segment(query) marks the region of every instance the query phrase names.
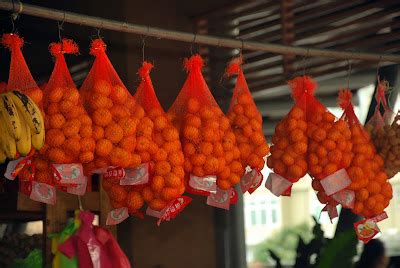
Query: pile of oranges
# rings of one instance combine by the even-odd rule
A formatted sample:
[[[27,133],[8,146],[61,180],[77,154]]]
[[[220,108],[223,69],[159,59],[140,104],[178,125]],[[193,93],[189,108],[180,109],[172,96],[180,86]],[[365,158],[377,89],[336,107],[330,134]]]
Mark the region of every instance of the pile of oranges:
[[[269,154],[269,147],[266,142],[262,128],[262,117],[257,108],[253,100],[249,90],[241,67],[241,58],[233,60],[227,69],[227,75],[239,74],[238,76],[231,103],[227,116],[229,120],[237,141],[238,147],[241,154],[240,156],[241,162],[244,167],[248,166],[260,170],[264,169],[265,162],[264,158]]]
[[[10,72],[8,84],[7,91],[14,90],[18,90],[22,92],[28,96],[37,104],[41,107],[43,96],[42,90],[38,87],[31,74],[26,63],[22,53],[21,49],[24,43],[24,40],[16,34],[3,34],[2,39],[2,44],[6,47],[10,49],[11,53],[11,57]]]
[[[141,82],[134,97],[138,103],[142,105],[149,117],[153,125],[152,142],[149,146],[146,155],[141,155],[149,160],[153,174],[150,185],[144,187],[141,193],[144,200],[148,204],[151,209],[159,211],[163,209],[169,202],[183,194],[185,190],[184,179],[184,157],[179,137],[179,133],[169,120],[166,114],[162,108],[156,96],[149,73],[153,65],[145,61],[139,71]]]
[[[50,50],[52,54],[56,59],[55,67],[48,83],[45,89],[44,110],[45,113],[46,143],[45,149],[41,151],[46,155],[49,160],[55,163],[66,164],[74,162],[87,163],[93,161],[94,157],[95,143],[93,136],[92,120],[86,112],[81,101],[79,92],[76,88],[69,73],[63,53],[77,53],[77,46],[70,40],[64,39],[62,43],[51,43]]]
[[[236,142],[236,137],[231,128],[229,120],[222,112],[211,94],[201,73],[201,69],[203,65],[203,60],[198,54],[185,61],[185,66],[189,73],[186,81],[179,95],[170,109],[169,113],[175,125],[180,129],[184,155],[185,155],[184,169],[186,173],[201,177],[212,175],[217,175],[217,186],[221,189],[225,190],[229,189],[240,182],[241,177],[244,173],[244,167],[240,160],[240,152]]]
[[[271,154],[267,161],[267,165],[277,174],[294,183],[296,182],[306,174],[308,169],[307,159],[308,145],[306,111],[306,100],[311,93],[315,88],[315,84],[310,80],[305,77],[303,81],[297,85],[297,78],[289,82],[292,92],[293,97],[297,104],[292,108],[287,116],[281,121],[277,125],[272,139]]]

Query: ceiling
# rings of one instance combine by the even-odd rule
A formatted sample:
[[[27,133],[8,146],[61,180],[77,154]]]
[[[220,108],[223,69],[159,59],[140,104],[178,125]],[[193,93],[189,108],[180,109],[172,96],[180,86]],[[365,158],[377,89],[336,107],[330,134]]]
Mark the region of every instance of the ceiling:
[[[378,0],[374,1],[360,0],[322,0],[318,1],[304,0],[259,0],[257,1],[235,1],[229,5],[225,5],[196,17],[201,30],[211,34],[246,40],[325,49],[333,49],[357,52],[400,53],[400,2],[396,0]],[[315,77],[319,85],[316,93],[324,104],[328,106],[336,106],[336,97],[339,89],[347,86],[349,65],[352,71],[349,80],[350,89],[354,92],[360,88],[374,83],[378,66],[378,62],[363,62],[352,60],[338,60],[329,58],[284,56],[263,52],[243,51],[244,61],[244,72],[251,91],[264,118],[264,131],[267,136],[273,135],[274,126],[288,111],[292,104],[289,88],[285,85],[287,80],[304,73]],[[220,49],[209,49],[209,61],[227,62],[235,52],[225,52]],[[380,67],[391,63],[380,62]]]

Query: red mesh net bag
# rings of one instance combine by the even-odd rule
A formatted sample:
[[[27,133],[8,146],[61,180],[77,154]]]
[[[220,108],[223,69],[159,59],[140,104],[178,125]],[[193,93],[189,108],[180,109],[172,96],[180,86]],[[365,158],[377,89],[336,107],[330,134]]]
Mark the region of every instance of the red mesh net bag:
[[[106,54],[106,44],[100,39],[95,39],[91,45],[90,52],[95,58],[93,65],[81,88],[81,93],[83,97],[84,105],[93,122],[93,137],[95,141],[95,157],[94,161],[85,166],[85,173],[91,173],[97,169],[108,170],[111,166],[117,169],[138,168],[143,163],[147,163],[151,160],[149,151],[154,149],[152,137],[154,125],[151,119],[146,115],[144,110],[129,93],[119,77]],[[145,204],[141,193],[145,185],[121,185],[121,177],[109,176],[103,176],[102,185],[110,198],[111,205],[115,208],[127,207],[131,214],[135,214]]]
[[[386,99],[385,94],[389,90],[389,85],[387,81],[379,81],[375,98],[377,103],[374,114],[367,124],[366,129],[370,135],[378,153],[384,160],[384,165],[385,169],[390,179],[400,171],[400,115],[398,111],[396,115],[389,106]],[[382,117],[381,110],[382,106],[384,112]]]
[[[50,52],[55,59],[55,65],[51,76],[44,91],[44,111],[46,115],[45,123],[46,129],[46,149],[44,153],[49,160],[56,164],[87,163],[94,160],[95,141],[92,137],[93,132],[92,121],[85,110],[79,93],[73,81],[68,69],[64,56],[64,54],[74,54],[78,53],[78,46],[71,39],[64,39],[59,43],[52,43],[49,47]]]
[[[139,71],[141,82],[134,96],[138,104],[142,105],[145,111],[153,123],[154,127],[153,136],[153,141],[150,145],[148,152],[150,153],[150,165],[152,166],[151,183],[143,189],[142,194],[143,198],[148,204],[151,209],[158,211],[162,210],[167,204],[184,193],[185,189],[184,180],[184,157],[179,137],[179,133],[169,120],[165,112],[160,104],[156,95],[154,89],[149,73],[153,67],[152,63],[144,62]]]
[[[34,80],[30,72],[22,53],[21,49],[24,43],[23,39],[16,34],[3,34],[2,38],[2,42],[4,46],[8,48],[11,52],[11,59],[10,66],[9,79],[7,85],[7,91],[17,90],[23,93],[28,96],[40,107],[42,102],[43,94],[37,84]]]
[[[93,122],[93,136],[96,142],[95,147],[95,167],[102,168],[109,166],[130,167],[138,167],[142,161],[139,154],[135,154],[135,149],[141,150],[148,147],[151,139],[152,123],[148,117],[145,117],[145,113],[142,107],[138,105],[123,84],[106,54],[106,45],[101,39],[97,39],[92,42],[90,50],[90,54],[96,57],[91,69],[81,88],[81,94],[83,98],[84,105],[90,116]],[[136,131],[142,130],[145,134],[142,139],[136,141]]]
[[[263,170],[265,162],[264,158],[269,154],[269,147],[264,136],[262,125],[262,117],[252,97],[241,67],[242,62],[242,58],[240,57],[233,60],[229,65],[226,71],[227,76],[237,75],[237,79],[227,116],[229,120],[237,141],[238,147],[240,151],[240,156],[241,162],[244,167],[248,166],[253,169]]]
[[[184,169],[187,174],[186,181],[189,181],[188,190],[193,190],[191,182],[200,177],[202,178],[209,177],[203,181],[211,182],[207,179],[212,177],[217,179],[217,186],[223,190],[227,190],[231,188],[239,182],[241,177],[244,173],[244,168],[240,160],[240,152],[236,144],[236,138],[231,128],[228,118],[225,117],[211,93],[202,75],[201,70],[203,66],[203,60],[199,55],[195,55],[190,58],[185,60],[184,65],[188,73],[188,76],[177,98],[168,112],[171,117],[174,124],[180,131],[183,150],[185,157]],[[201,185],[211,185],[206,182]]]
[[[281,120],[277,125],[272,140],[272,145],[270,148],[271,154],[267,160],[267,166],[275,172],[270,174],[268,180],[272,184],[268,188],[276,195],[290,195],[291,184],[296,182],[301,178],[306,175],[308,166],[307,161],[308,142],[307,131],[306,112],[309,99],[313,98],[312,95],[315,89],[315,82],[307,77],[303,77],[303,83],[297,85],[296,80],[288,81],[292,91],[292,96],[295,102],[295,104],[286,117]],[[274,180],[279,187],[271,187]]]
[[[392,189],[391,185],[388,181],[388,177],[384,169],[384,162],[381,156],[378,155],[370,138],[370,135],[365,131],[354,113],[354,108],[351,102],[351,94],[348,90],[340,94],[340,105],[344,111],[343,118],[349,123],[351,134],[351,140],[353,145],[351,150],[354,156],[349,167],[347,167],[347,172],[351,180],[351,185],[347,188],[355,192],[355,200],[353,213],[369,218],[381,214],[388,205],[392,197]]]

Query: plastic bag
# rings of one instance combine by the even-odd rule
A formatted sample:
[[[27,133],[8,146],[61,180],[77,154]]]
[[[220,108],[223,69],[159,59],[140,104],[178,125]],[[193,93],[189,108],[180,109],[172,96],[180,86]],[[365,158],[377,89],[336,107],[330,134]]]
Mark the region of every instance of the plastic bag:
[[[211,192],[216,192],[215,183],[215,178],[218,187],[223,190],[229,189],[241,181],[240,179],[244,173],[244,168],[240,161],[240,152],[236,144],[236,138],[231,128],[229,121],[224,115],[210,92],[201,72],[204,63],[202,58],[198,55],[195,55],[190,58],[185,60],[184,65],[188,73],[188,76],[178,96],[171,107],[168,112],[175,126],[180,130],[181,140],[185,157],[185,162],[184,167],[187,174],[186,179],[188,182],[187,188],[193,192],[201,193],[204,188],[207,195]],[[192,187],[195,183],[197,188]]]
[[[34,80],[30,72],[22,53],[21,49],[24,43],[23,39],[16,34],[3,34],[2,38],[2,42],[4,46],[8,48],[11,52],[11,57],[9,77],[7,85],[7,91],[13,90],[17,90],[23,93],[28,96],[40,107],[41,107],[43,97],[43,93],[40,89],[37,84]]]
[[[227,116],[230,121],[232,129],[235,134],[240,154],[241,163],[245,167],[249,166],[252,169],[256,169],[260,171],[264,168],[265,162],[264,158],[269,154],[269,147],[264,136],[262,128],[262,117],[255,104],[250,92],[241,67],[242,62],[242,58],[240,57],[233,60],[229,65],[226,71],[226,76],[238,75],[236,83]]]
[[[396,116],[394,116],[395,113],[391,110],[386,100],[385,93],[388,89],[389,86],[387,81],[379,81],[375,98],[376,98],[377,103],[374,114],[367,124],[366,129],[370,134],[377,151],[384,160],[385,169],[390,179],[400,171],[400,115],[398,111]],[[381,114],[381,105],[384,111],[383,117]]]
[[[44,153],[53,163],[61,164],[80,163],[87,163],[93,161],[94,157],[94,152],[96,144],[92,136],[92,121],[84,109],[81,98],[69,72],[64,56],[64,54],[74,54],[78,53],[78,46],[71,39],[64,39],[59,43],[54,43],[50,44],[49,49],[52,55],[55,59],[55,65],[52,74],[44,91],[44,109],[46,116],[46,141],[47,147]]]
[[[356,116],[354,112],[354,108],[351,102],[351,92],[343,93],[341,97],[342,101],[341,106],[344,110],[344,118],[350,126],[352,146],[352,152],[354,156],[349,167],[346,170],[352,182],[348,189],[355,191],[355,200],[353,213],[369,218],[381,214],[388,205],[392,197],[392,189],[391,185],[388,181],[388,177],[383,167],[384,163],[382,157],[377,154],[369,135],[363,128]]]
[[[171,201],[184,193],[185,189],[184,180],[184,157],[179,137],[179,133],[169,120],[167,116],[159,102],[155,93],[149,73],[153,67],[152,63],[144,62],[139,71],[141,82],[134,96],[138,104],[142,105],[154,125],[153,139],[154,141],[149,148],[151,169],[153,174],[151,174],[151,184],[145,187],[142,192],[143,199],[148,203],[150,208],[157,211],[161,210]]]
[[[270,175],[268,179],[271,185],[269,188],[275,195],[290,194],[291,184],[296,182],[307,173],[308,166],[307,161],[308,141],[307,132],[306,111],[308,107],[308,101],[312,96],[315,89],[315,85],[314,81],[307,77],[303,77],[304,85],[298,86],[293,82],[298,80],[288,81],[292,91],[292,96],[295,102],[294,107],[289,111],[288,115],[277,124],[272,140],[272,145],[270,148],[271,154],[267,160],[268,167],[273,170],[274,174]],[[275,190],[271,181],[276,181],[276,185],[284,185]]]

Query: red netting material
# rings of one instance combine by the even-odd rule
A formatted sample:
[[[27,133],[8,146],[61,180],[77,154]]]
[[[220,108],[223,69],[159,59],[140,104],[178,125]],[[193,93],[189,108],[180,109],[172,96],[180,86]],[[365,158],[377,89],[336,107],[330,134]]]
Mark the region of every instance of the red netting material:
[[[152,177],[150,185],[146,186],[143,190],[142,194],[144,199],[148,204],[151,209],[159,211],[163,209],[169,202],[183,194],[185,190],[184,179],[184,157],[179,137],[179,133],[169,120],[158,100],[149,74],[154,65],[144,61],[142,66],[139,70],[139,74],[141,82],[134,96],[138,104],[142,105],[154,125],[153,142],[150,147],[149,151],[151,158],[150,163],[152,167]]]
[[[386,95],[389,90],[389,86],[388,82],[379,80],[375,97],[377,103],[374,114],[367,124],[366,129],[370,134],[377,151],[384,160],[385,169],[390,179],[400,171],[400,113],[395,114],[388,104],[386,99]],[[381,110],[383,107],[383,115],[382,117]]]
[[[351,95],[350,91],[344,91],[339,95],[340,105],[344,111],[342,118],[349,123],[351,134],[351,139],[353,144],[352,149],[354,156],[349,167],[346,170],[352,182],[348,189],[355,191],[356,199],[353,210],[353,213],[369,218],[380,214],[388,206],[392,196],[392,187],[388,181],[388,177],[383,168],[384,162],[382,158],[377,154],[369,135],[363,128],[356,116],[354,112],[354,108],[351,102]]]
[[[201,70],[204,64],[202,59],[199,55],[195,55],[190,58],[185,60],[184,64],[185,68],[188,72],[188,76],[177,98],[168,112],[175,126],[180,130],[181,136],[181,141],[184,149],[185,159],[185,170],[187,174],[192,174],[199,177],[213,175],[217,175],[217,183],[218,187],[224,190],[229,189],[238,183],[244,172],[244,168],[240,161],[240,152],[236,144],[236,138],[230,126],[229,120],[225,117],[211,93],[202,75]]]
[[[95,60],[91,69],[81,88],[81,95],[86,109],[93,122],[93,137],[96,141],[95,146],[95,161],[85,166],[85,172],[90,173],[94,170],[100,168],[105,168],[112,166],[126,168],[136,168],[142,163],[146,163],[150,161],[150,155],[149,151],[152,143],[152,136],[154,125],[150,118],[146,115],[144,110],[141,105],[137,104],[135,100],[130,94],[119,77],[106,54],[106,44],[100,39],[94,39],[91,44],[90,53],[95,56]],[[110,198],[111,205],[115,208],[128,207],[129,211],[134,214],[144,205],[144,201],[140,191],[144,188],[137,186],[125,187],[119,184],[119,180],[112,179],[108,180],[103,180],[103,187],[107,192]]]
[[[242,57],[239,57],[232,60],[228,66],[226,71],[226,75],[229,76],[237,75],[237,79],[227,116],[230,121],[231,126],[236,137],[237,142],[241,155],[241,162],[244,167],[248,166],[254,169],[262,170],[264,168],[265,162],[264,158],[269,154],[269,147],[264,136],[262,125],[262,117],[252,97],[245,78],[243,71],[241,67],[242,63]]]
[[[309,98],[311,99],[316,86],[314,81],[307,77],[297,78],[297,80],[289,81],[289,85],[292,91],[292,96],[295,102],[294,106],[284,118],[277,124],[272,140],[272,145],[270,148],[271,154],[266,161],[269,168],[279,175],[293,183],[297,182],[301,178],[307,173],[308,166],[307,161],[308,142],[307,131],[306,112]],[[303,79],[301,83],[296,83],[299,79]]]
[[[66,54],[74,54],[78,53],[78,46],[71,39],[63,39],[62,42],[49,44],[49,51],[55,59],[55,63],[53,71],[44,91],[44,109],[46,116],[45,120],[46,134],[46,148],[44,153],[48,159],[57,164],[82,163],[88,163],[94,160],[95,141],[92,136],[93,131],[92,126],[92,121],[85,110],[78,91],[69,72],[64,56]]]
[[[3,34],[2,39],[2,44],[6,47],[11,51],[11,59],[10,66],[9,77],[7,85],[7,91],[13,90],[17,90],[27,95],[40,107],[42,102],[43,94],[33,78],[30,72],[22,53],[21,49],[24,43],[23,39],[16,34]]]

